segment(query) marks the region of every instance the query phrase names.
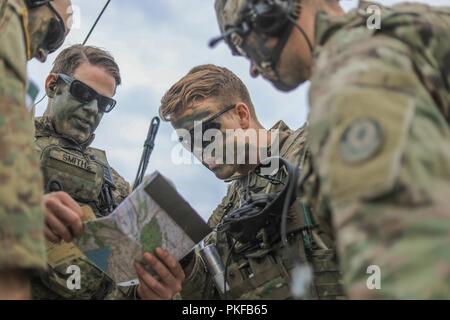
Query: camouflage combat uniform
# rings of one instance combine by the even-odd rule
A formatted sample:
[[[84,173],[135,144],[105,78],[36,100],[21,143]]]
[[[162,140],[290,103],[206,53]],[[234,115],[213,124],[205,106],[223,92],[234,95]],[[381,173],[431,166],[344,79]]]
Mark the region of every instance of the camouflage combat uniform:
[[[0,0],[0,270],[17,268],[35,270],[43,270],[46,266],[44,237],[43,230],[43,214],[41,206],[42,196],[42,179],[38,160],[33,142],[33,126],[29,113],[25,107],[26,85],[27,80],[26,69],[26,61],[31,58],[30,47],[30,39],[27,28],[28,21],[26,4],[21,0]]]
[[[109,165],[104,151],[89,147],[95,136],[82,146],[68,138],[57,134],[48,118],[36,118],[36,146],[40,156],[42,170],[44,175],[45,192],[65,191],[70,195],[81,205],[89,205],[97,217],[107,216],[130,192],[130,185],[113,169]],[[40,299],[110,299],[133,298],[135,294],[135,287],[129,288],[126,292],[115,285],[112,280],[103,273],[95,266],[71,243],[63,243],[56,245],[47,242],[49,271],[33,282],[33,297]],[[70,275],[66,269],[71,265],[75,265],[81,268],[81,290],[69,290],[66,282]]]
[[[278,238],[268,244],[261,241],[256,249],[239,251],[248,244],[244,243],[236,243],[227,270],[227,281],[231,289],[227,294],[227,298],[240,299],[292,299],[290,290],[291,276],[293,265],[289,256],[290,252]],[[289,213],[288,230],[290,244],[294,246],[303,262],[308,261],[312,264],[314,272],[314,283],[307,298],[326,299],[344,298],[343,291],[340,281],[340,276],[333,248],[332,238],[329,232],[318,226],[314,212],[310,212],[297,199],[292,206]],[[229,186],[228,191],[222,202],[214,211],[208,222],[211,227],[215,228],[226,214],[239,207],[249,193],[254,195],[279,191],[280,185],[274,185],[264,178],[252,172],[247,176],[236,177]],[[306,157],[305,136],[303,127],[293,133],[281,120],[271,129],[278,129],[280,133],[280,156],[296,166]],[[182,294],[183,299],[219,298],[218,293],[213,286],[211,280],[206,272],[200,258],[196,256],[194,267],[189,277],[184,283]],[[206,243],[214,242],[225,265],[232,246],[230,237],[217,231]],[[286,179],[285,174],[278,174],[277,179]],[[312,228],[307,231],[306,226]]]
[[[362,3],[359,8],[341,17],[330,17],[319,12],[316,24],[316,59],[311,82],[309,131],[308,142],[320,180],[320,201],[316,205],[329,208],[318,212],[328,212],[324,219],[333,224],[337,238],[338,251],[347,292],[351,298],[450,298],[450,201],[450,8],[431,7],[419,4],[403,4],[388,8],[380,6],[382,14],[380,30],[367,28],[366,22],[370,14],[366,9],[369,3]],[[381,271],[381,289],[368,290],[367,283],[377,285],[368,277]],[[315,187],[309,187],[311,193],[318,190],[318,180]]]

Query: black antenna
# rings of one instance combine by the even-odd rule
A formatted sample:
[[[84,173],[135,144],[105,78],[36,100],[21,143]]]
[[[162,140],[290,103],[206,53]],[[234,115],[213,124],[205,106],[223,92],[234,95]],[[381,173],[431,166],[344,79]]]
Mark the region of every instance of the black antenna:
[[[219,43],[222,41],[223,41],[234,32],[237,32],[241,29],[234,27],[227,30],[227,31],[223,33],[219,36],[212,39],[208,42],[208,46],[211,48],[213,48]]]
[[[135,190],[137,186],[141,183],[145,174],[149,162],[150,156],[153,150],[154,146],[155,139],[159,128],[160,122],[159,117],[154,117],[151,122],[147,136],[147,138],[144,144],[144,150],[141,159],[136,177],[133,186],[133,190]]]
[[[213,48],[217,46],[217,44],[224,40],[225,40],[225,36],[221,35],[221,36],[216,37],[210,40],[208,43],[209,48]]]
[[[83,47],[86,44],[91,35],[95,28],[102,16],[109,4],[110,4],[111,0],[108,0],[100,13],[97,18],[90,30],[83,43]]]

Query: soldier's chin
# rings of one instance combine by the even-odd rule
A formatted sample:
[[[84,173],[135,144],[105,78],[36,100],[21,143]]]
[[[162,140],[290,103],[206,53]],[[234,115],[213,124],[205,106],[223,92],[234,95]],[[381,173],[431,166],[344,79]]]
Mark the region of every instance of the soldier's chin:
[[[288,92],[293,90],[297,88],[301,83],[292,84],[288,84],[282,81],[277,81],[273,80],[271,82],[275,88],[279,90],[284,92]]]
[[[85,142],[89,139],[90,135],[90,132],[86,132],[83,130],[73,130],[66,134],[69,137],[78,143],[81,144]]]
[[[234,173],[232,166],[222,165],[210,170],[215,174],[215,175],[218,179],[223,180],[230,178]]]

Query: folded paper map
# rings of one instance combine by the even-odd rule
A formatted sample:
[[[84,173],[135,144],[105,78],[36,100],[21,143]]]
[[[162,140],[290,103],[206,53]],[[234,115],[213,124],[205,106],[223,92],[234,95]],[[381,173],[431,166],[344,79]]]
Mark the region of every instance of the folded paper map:
[[[212,231],[203,220],[185,200],[180,196],[171,183],[157,171],[151,175],[146,177],[133,193],[122,202],[114,212],[107,217],[85,223],[83,236],[77,240],[76,244],[91,261],[120,285],[127,285],[134,284],[137,278],[134,266],[134,261],[141,261],[144,252],[152,252],[158,247],[165,249],[179,260],[189,253],[195,245]]]

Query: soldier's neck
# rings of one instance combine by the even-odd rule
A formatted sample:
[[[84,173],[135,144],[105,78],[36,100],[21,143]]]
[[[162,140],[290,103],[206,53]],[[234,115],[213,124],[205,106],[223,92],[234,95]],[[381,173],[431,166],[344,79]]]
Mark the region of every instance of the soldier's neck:
[[[267,130],[260,125],[249,129],[251,130],[256,130],[256,148],[247,148],[246,153],[257,151],[256,159],[256,163],[254,163],[255,156],[246,154],[246,164],[239,165],[238,173],[242,175],[246,175],[250,172],[254,170],[260,163],[261,159],[267,157],[267,155],[271,153],[271,148],[275,139],[278,139],[272,131]]]

